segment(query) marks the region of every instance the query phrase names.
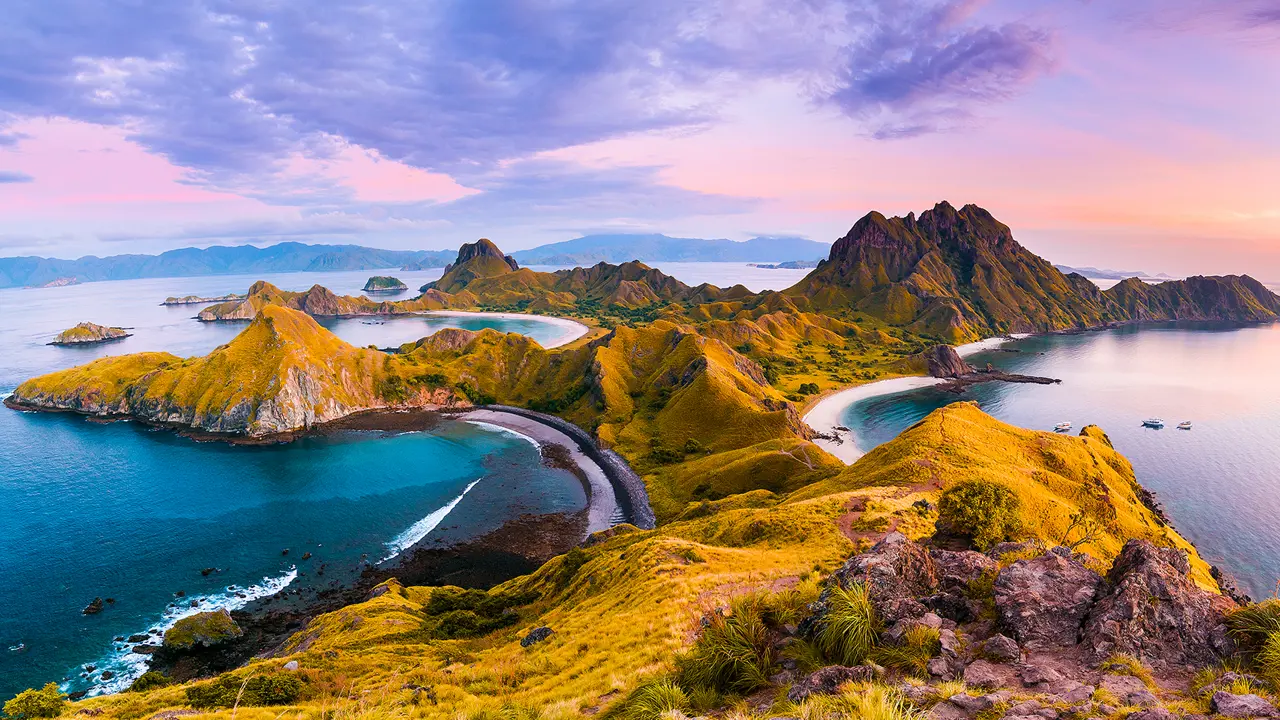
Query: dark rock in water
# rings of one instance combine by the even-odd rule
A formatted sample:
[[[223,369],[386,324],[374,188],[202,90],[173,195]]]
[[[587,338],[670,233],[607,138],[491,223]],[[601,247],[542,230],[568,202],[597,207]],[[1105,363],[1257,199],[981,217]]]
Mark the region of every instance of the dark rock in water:
[[[131,652],[138,654],[149,655],[159,651],[159,646],[151,645],[141,644],[133,647]]]
[[[208,567],[210,568],[205,568],[201,570],[201,576],[207,577],[217,571],[217,568]]]
[[[521,640],[521,646],[526,648],[543,641],[549,637],[555,632],[549,627],[543,626],[534,629]]]
[[[309,552],[305,552],[301,558],[303,561],[311,559],[313,553]]]
[[[100,597],[96,597],[82,610],[82,614],[87,615],[92,615],[100,613],[104,607],[104,600]]]
[[[788,700],[793,703],[799,703],[813,695],[832,695],[837,693],[840,686],[850,682],[864,682],[872,680],[875,676],[875,670],[868,666],[829,666],[816,671],[794,683],[788,692]]]
[[[68,699],[72,701],[77,701],[82,699],[87,696],[88,690],[80,690],[68,694]]]
[[[286,548],[281,551],[282,556],[288,556],[290,552],[290,548]]]
[[[1102,577],[1087,568],[1065,548],[1056,548],[1034,559],[1018,561],[1001,571],[994,584],[994,598],[999,624],[1023,645],[1034,649],[1077,645],[1081,627],[1102,584]]]
[[[174,596],[179,598],[184,597],[186,595],[185,591],[179,590],[174,593]]]
[[[1190,562],[1185,554],[1173,548],[1159,548],[1144,540],[1130,540],[1121,551],[1108,575],[1108,582],[1085,622],[1082,642],[1099,660],[1118,653],[1153,658],[1165,663],[1203,666],[1220,662],[1234,654],[1235,645],[1226,632],[1225,615],[1237,606],[1230,598],[1198,588],[1190,578]]]
[[[115,636],[113,639],[114,642],[123,642],[126,640],[125,636]]]
[[[937,345],[925,352],[925,358],[927,362],[929,375],[936,378],[957,378],[972,374],[977,371],[961,358],[953,347],[948,345]]]
[[[83,666],[84,671],[90,673],[94,672],[96,670],[96,666],[91,664]]]
[[[111,670],[106,670],[101,673],[100,678],[101,680],[106,681],[111,680],[115,675]]]
[[[127,641],[131,643],[139,643],[144,642],[152,637],[147,634],[135,634],[128,636]]]
[[[1276,715],[1276,709],[1270,702],[1255,694],[1237,695],[1222,691],[1218,691],[1213,694],[1211,701],[1211,710],[1216,713],[1225,717],[1234,718],[1270,717]]]

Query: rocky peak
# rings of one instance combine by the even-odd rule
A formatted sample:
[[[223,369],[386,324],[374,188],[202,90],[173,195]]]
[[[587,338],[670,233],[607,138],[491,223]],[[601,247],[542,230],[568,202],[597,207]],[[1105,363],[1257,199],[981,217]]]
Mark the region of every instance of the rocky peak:
[[[457,258],[454,263],[447,268],[445,272],[454,267],[460,266],[476,258],[489,257],[503,260],[512,271],[520,269],[517,263],[511,256],[504,254],[490,239],[482,238],[473,243],[463,244],[460,248]]]

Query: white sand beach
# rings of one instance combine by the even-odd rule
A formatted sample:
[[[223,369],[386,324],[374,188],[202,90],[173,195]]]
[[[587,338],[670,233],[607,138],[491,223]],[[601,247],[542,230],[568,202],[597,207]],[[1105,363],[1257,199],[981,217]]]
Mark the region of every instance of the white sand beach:
[[[819,400],[803,417],[804,422],[815,430],[826,435],[835,435],[841,438],[840,442],[819,438],[815,443],[847,464],[853,464],[869,450],[859,446],[858,438],[850,431],[837,430],[842,424],[842,418],[847,408],[856,403],[867,399],[909,391],[938,384],[944,381],[931,377],[914,376],[889,379],[853,387],[833,393]],[[992,338],[956,347],[957,354],[964,357],[996,348],[1012,339],[1021,339],[1028,335],[1015,335],[1010,337]]]
[[[490,317],[502,319],[527,320],[544,323],[555,326],[561,329],[561,333],[542,345],[546,348],[554,348],[568,344],[586,335],[591,329],[585,325],[570,319],[561,317],[518,313],[451,311],[425,311],[417,314],[442,317]]]

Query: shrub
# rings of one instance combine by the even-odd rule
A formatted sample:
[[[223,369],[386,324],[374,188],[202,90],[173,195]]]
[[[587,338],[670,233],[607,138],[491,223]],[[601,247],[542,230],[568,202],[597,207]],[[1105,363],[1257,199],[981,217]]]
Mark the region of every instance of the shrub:
[[[50,682],[39,690],[29,689],[23,691],[5,703],[3,708],[5,715],[11,718],[46,718],[57,717],[62,711],[66,703],[66,696],[59,689],[55,683]]]
[[[429,636],[440,639],[452,639],[476,637],[516,623],[519,619],[518,613],[506,612],[511,608],[527,604],[536,600],[536,593],[492,593],[474,589],[465,589],[454,587],[443,587],[435,589],[422,608],[430,617],[425,621],[424,627]]]
[[[939,500],[939,525],[944,525],[953,531],[970,537],[977,548],[984,551],[1003,541],[1010,539],[1021,529],[1020,502],[1016,494],[1005,485],[985,480],[966,480],[951,486],[944,491]]]
[[[860,665],[875,645],[879,629],[876,614],[868,593],[863,585],[855,584],[847,588],[835,587],[828,600],[828,611],[816,634],[816,643],[826,657],[843,665],[850,666]]]
[[[683,689],[669,679],[643,684],[632,692],[614,712],[609,713],[608,717],[624,720],[659,720],[670,713],[679,712],[691,709],[689,699]]]
[[[766,685],[776,658],[764,616],[766,609],[762,596],[753,594],[733,599],[727,614],[715,613],[704,621],[705,625],[701,635],[690,650],[676,658],[679,684],[686,688],[707,688],[726,693],[747,693]]]
[[[167,676],[158,671],[148,671],[134,681],[128,689],[128,692],[143,692],[154,689],[167,686],[172,682]]]
[[[197,708],[280,705],[292,703],[302,695],[303,683],[298,676],[290,673],[254,676],[245,679],[229,675],[222,676],[208,683],[188,687],[185,692],[189,704]]]

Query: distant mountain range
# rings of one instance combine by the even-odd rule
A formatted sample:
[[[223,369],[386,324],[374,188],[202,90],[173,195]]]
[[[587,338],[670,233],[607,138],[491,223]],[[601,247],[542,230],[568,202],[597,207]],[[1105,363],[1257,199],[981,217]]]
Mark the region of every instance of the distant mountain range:
[[[1064,274],[1076,273],[1091,279],[1106,279],[1121,280],[1133,277],[1137,277],[1145,279],[1174,279],[1170,276],[1163,273],[1153,275],[1142,271],[1122,271],[1098,268],[1089,266],[1083,267],[1074,267],[1062,265],[1053,266]]]
[[[73,260],[33,257],[0,258],[0,287],[42,286],[55,280],[62,283],[150,278],[311,271],[367,270],[409,266],[444,267],[454,258],[455,251],[401,251],[377,249],[353,245],[311,245],[293,242],[286,242],[262,248],[248,245],[177,249],[157,255],[130,254],[105,257],[88,256]]]
[[[827,256],[831,245],[796,237],[758,237],[742,242],[720,239],[677,238],[661,235],[620,234],[616,235],[591,235],[516,252],[511,255],[522,265],[590,266],[600,262],[618,264],[636,260],[647,263],[662,262],[762,262],[818,260]]]
[[[389,269],[417,270],[446,267],[455,257],[455,251],[408,251],[388,250],[352,245],[310,245],[292,241],[265,247],[247,245],[177,249],[157,255],[130,254],[105,257],[88,256],[73,260],[29,256],[0,258],[0,288],[126,279],[267,273]],[[668,237],[663,235],[593,235],[513,253],[523,265],[590,266],[602,261],[617,263],[638,260],[645,262],[755,262],[813,260],[827,256],[830,245],[793,237],[759,237],[743,242]]]

